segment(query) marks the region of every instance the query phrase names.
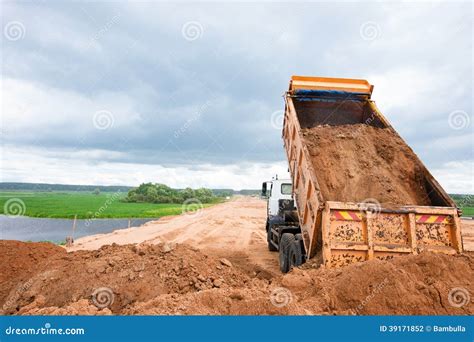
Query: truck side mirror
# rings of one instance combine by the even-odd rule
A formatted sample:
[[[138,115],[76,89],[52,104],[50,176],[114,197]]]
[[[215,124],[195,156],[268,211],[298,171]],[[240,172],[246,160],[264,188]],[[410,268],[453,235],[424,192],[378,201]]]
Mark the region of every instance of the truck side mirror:
[[[267,197],[267,182],[263,182],[262,185],[262,189],[261,196],[263,197]]]

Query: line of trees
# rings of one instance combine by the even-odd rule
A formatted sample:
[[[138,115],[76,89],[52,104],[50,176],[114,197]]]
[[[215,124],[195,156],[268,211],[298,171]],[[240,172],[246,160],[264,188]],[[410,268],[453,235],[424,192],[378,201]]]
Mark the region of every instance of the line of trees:
[[[189,199],[196,199],[203,203],[210,203],[217,200],[217,198],[210,189],[204,188],[195,189],[187,188],[181,190],[173,189],[166,185],[157,183],[143,183],[137,188],[130,190],[127,195],[124,201],[131,202],[163,203],[182,203]]]
[[[456,203],[459,207],[474,207],[474,195],[472,194],[468,195],[458,194],[450,194],[451,197]]]

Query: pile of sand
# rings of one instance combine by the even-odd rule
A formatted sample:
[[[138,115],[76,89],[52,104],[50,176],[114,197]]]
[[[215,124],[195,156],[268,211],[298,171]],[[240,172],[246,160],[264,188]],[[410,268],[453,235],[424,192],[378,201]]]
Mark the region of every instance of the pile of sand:
[[[2,286],[1,296],[3,313],[25,313],[24,305],[29,308],[47,305],[61,308],[82,299],[91,300],[93,292],[99,288],[109,288],[113,293],[114,301],[109,307],[112,312],[119,313],[134,302],[147,300],[163,294],[181,294],[223,287],[243,287],[249,278],[233,266],[228,260],[211,258],[188,246],[167,244],[153,245],[113,245],[105,246],[95,251],[79,251],[72,253],[66,253],[63,248],[48,244],[42,244],[37,248],[33,248],[30,254],[17,255],[15,249],[22,250],[35,243],[27,243],[3,241],[0,250],[9,250],[8,256],[1,262],[12,265],[11,270],[15,270],[19,277],[14,281],[7,282],[12,273],[5,269],[0,279]],[[42,258],[36,258],[37,264],[23,262],[30,259],[39,249]],[[47,258],[43,249],[47,249],[49,253]],[[36,300],[36,304],[28,306]],[[50,249],[56,250],[51,254]]]
[[[458,255],[447,255],[439,253],[423,253],[419,255],[409,255],[395,258],[389,261],[373,260],[355,264],[339,269],[298,270],[287,275],[283,279],[282,283],[295,292],[297,296],[301,298],[301,305],[307,308],[317,308],[329,313],[352,314],[389,315],[415,315],[470,314],[474,313],[474,306],[470,297],[474,294],[474,259],[472,254]],[[301,286],[306,281],[309,286]],[[464,304],[460,307],[453,306],[457,304]]]
[[[391,130],[387,128],[379,128],[363,124],[332,126],[326,125],[303,129],[302,133],[310,154],[324,200],[358,202],[374,199],[382,204],[391,205],[431,205],[424,183],[423,169],[412,150]]]
[[[186,245],[110,245],[95,251],[82,251],[67,253],[60,247],[44,243],[24,243],[13,241],[1,241],[0,246],[2,257],[2,267],[0,275],[0,304],[3,314],[73,314],[92,315],[117,314],[361,314],[474,314],[474,308],[469,298],[462,297],[474,293],[474,258],[470,255],[458,255],[426,254],[396,258],[390,261],[373,260],[339,269],[312,268],[310,263],[285,275],[265,276],[228,260],[209,256]],[[456,303],[464,304],[456,308]]]

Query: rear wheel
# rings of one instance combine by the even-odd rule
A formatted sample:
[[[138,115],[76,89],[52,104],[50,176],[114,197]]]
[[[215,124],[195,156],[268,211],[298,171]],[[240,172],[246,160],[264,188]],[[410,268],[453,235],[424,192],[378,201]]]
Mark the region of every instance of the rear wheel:
[[[278,249],[272,242],[272,238],[273,234],[271,230],[271,226],[272,225],[268,224],[267,229],[267,239],[268,247],[269,251],[277,251]]]
[[[302,240],[298,239],[292,242],[289,250],[289,254],[290,268],[292,267],[296,267],[302,265],[304,262],[304,260],[302,248]]]
[[[279,245],[279,258],[280,268],[281,272],[286,273],[291,269],[290,258],[290,250],[292,245],[295,241],[295,238],[293,234],[289,233],[284,233],[281,238]]]

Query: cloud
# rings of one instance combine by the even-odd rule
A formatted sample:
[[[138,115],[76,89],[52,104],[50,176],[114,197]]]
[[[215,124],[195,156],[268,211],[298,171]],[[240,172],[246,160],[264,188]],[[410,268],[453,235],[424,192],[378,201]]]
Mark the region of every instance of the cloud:
[[[474,178],[474,160],[467,160],[469,161],[455,162],[449,162],[440,166],[440,167],[432,170],[433,175],[437,178],[444,187],[449,190],[450,193],[454,193],[463,194],[463,193],[474,194],[474,182],[472,181]]]
[[[133,186],[145,182],[154,182],[163,183],[176,188],[193,187],[248,189],[259,189],[262,182],[277,174],[281,177],[288,177],[286,163],[282,161],[273,163],[242,163],[238,165],[215,165],[211,164],[164,166],[158,165],[115,162],[114,160],[97,161],[105,151],[67,151],[47,153],[36,148],[8,148],[3,150],[2,163],[3,172],[0,181],[5,182],[38,182],[38,174],[30,170],[38,170],[41,175],[41,182],[66,184],[123,185]]]
[[[75,169],[66,165],[106,165],[110,172],[128,165],[143,169],[187,170],[180,179],[191,184],[201,177],[207,180],[209,167],[215,174],[214,180],[220,184],[238,188],[249,185],[243,176],[254,165],[284,165],[286,158],[282,147],[281,132],[272,125],[272,113],[284,108],[282,95],[292,74],[365,78],[375,85],[374,99],[382,112],[431,169],[443,169],[445,165],[473,160],[472,87],[472,23],[470,3],[275,3],[193,4],[100,2],[84,3],[30,3],[2,3],[2,23],[18,21],[24,26],[24,36],[17,40],[2,39],[2,139],[5,149],[22,150],[21,159],[11,156],[5,177],[12,180],[74,179]],[[456,110],[465,112],[471,123],[460,130],[449,127],[449,114]],[[35,167],[35,174],[26,176],[36,158],[53,159],[61,168],[56,169]],[[271,175],[259,166],[262,174],[252,173],[254,188]],[[183,28],[197,22],[197,37],[190,40]],[[464,172],[459,184],[472,183],[472,176]],[[129,184],[136,182],[136,177],[131,175],[128,182],[121,176],[115,180]],[[93,179],[110,182],[89,169]],[[229,176],[219,174],[221,167]]]

